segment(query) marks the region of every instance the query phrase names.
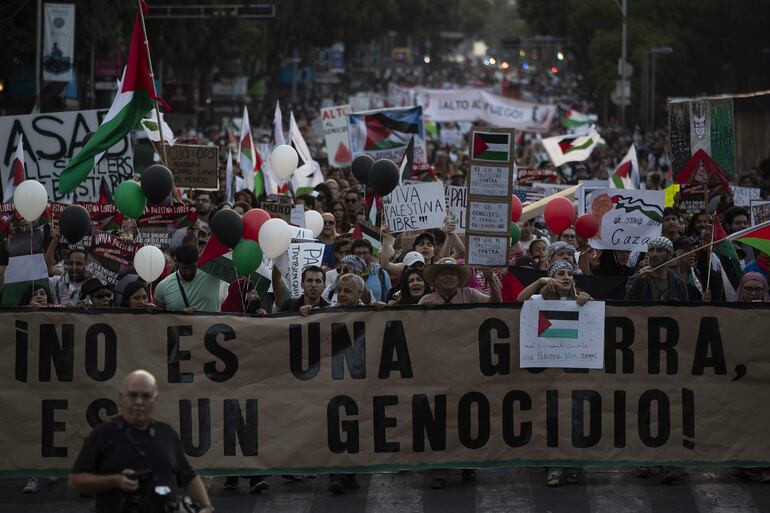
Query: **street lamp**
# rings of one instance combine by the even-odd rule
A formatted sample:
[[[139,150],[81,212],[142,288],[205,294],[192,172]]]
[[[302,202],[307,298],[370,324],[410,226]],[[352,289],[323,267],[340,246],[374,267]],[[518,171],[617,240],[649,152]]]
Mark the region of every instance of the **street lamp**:
[[[673,49],[670,47],[656,47],[650,49],[649,53],[651,57],[651,86],[650,117],[650,129],[654,131],[655,121],[655,110],[656,82],[656,55],[670,55],[674,53]]]
[[[625,114],[626,100],[624,96],[626,89],[626,83],[627,79],[626,74],[627,50],[627,0],[615,0],[615,2],[620,11],[622,18],[622,37],[621,60],[619,67],[620,83],[620,102],[619,106],[620,114],[620,123],[622,127],[625,127]]]

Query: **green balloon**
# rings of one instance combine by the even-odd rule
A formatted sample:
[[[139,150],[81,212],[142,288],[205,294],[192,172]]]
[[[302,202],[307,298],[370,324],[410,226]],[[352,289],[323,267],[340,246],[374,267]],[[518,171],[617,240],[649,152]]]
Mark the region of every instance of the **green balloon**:
[[[139,183],[133,180],[126,180],[118,185],[114,192],[114,198],[117,209],[127,217],[133,219],[137,219],[141,216],[145,209],[147,201]]]
[[[512,246],[519,242],[521,234],[520,229],[517,223],[513,222],[512,222],[510,226],[510,230],[511,244]]]
[[[262,261],[263,253],[260,246],[254,241],[249,239],[242,239],[233,249],[233,261],[238,275],[243,276],[248,276],[259,268]]]

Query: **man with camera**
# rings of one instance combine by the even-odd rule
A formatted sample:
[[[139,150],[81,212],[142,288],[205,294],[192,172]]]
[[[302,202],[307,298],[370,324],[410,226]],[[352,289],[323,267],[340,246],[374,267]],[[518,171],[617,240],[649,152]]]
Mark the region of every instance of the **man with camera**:
[[[69,486],[72,491],[95,496],[96,513],[140,512],[157,513],[190,511],[187,504],[179,499],[178,488],[182,488],[203,513],[213,512],[204,484],[189,465],[179,438],[170,425],[151,419],[158,394],[156,381],[153,375],[143,370],[137,370],[126,376],[119,395],[120,415],[96,427],[86,439],[69,476]]]

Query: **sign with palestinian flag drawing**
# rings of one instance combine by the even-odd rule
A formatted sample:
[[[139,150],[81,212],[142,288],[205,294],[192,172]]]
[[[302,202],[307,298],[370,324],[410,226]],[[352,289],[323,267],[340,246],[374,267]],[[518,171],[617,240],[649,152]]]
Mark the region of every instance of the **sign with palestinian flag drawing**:
[[[478,160],[505,163],[511,162],[511,133],[505,133],[474,132],[472,141],[471,156],[473,160]]]
[[[395,162],[399,162],[413,135],[415,139],[414,160],[415,164],[426,164],[425,135],[422,107],[418,106],[409,108],[385,109],[352,113],[348,115],[350,148],[353,158],[361,154],[367,154],[376,160],[381,159],[388,159]]]
[[[657,190],[601,189],[590,192],[586,204],[587,212],[600,220],[600,230],[594,238],[589,239],[589,244],[592,248],[601,249],[624,250],[646,252],[648,240],[661,234],[665,192]]]
[[[321,109],[321,120],[323,128],[327,158],[330,166],[335,168],[346,167],[350,165],[352,161],[352,154],[350,150],[348,116],[352,111],[351,106],[348,104]]]
[[[510,223],[510,216],[512,189],[514,171],[513,150],[514,137],[512,129],[486,128],[472,132],[470,147],[471,161],[468,176],[468,183],[466,207],[466,264],[478,266],[505,266],[509,263],[507,258]]]
[[[582,306],[578,306],[575,301],[554,301],[532,300],[523,302],[520,319],[520,368],[571,368],[602,369],[604,364],[604,329],[605,303],[601,301],[590,301]]]

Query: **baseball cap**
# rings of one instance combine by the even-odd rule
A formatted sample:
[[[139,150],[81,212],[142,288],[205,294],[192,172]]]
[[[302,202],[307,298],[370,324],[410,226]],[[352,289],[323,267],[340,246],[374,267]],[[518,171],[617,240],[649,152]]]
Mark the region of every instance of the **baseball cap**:
[[[404,256],[403,262],[405,266],[410,267],[416,263],[420,263],[425,264],[425,260],[422,254],[416,251],[411,251]]]

